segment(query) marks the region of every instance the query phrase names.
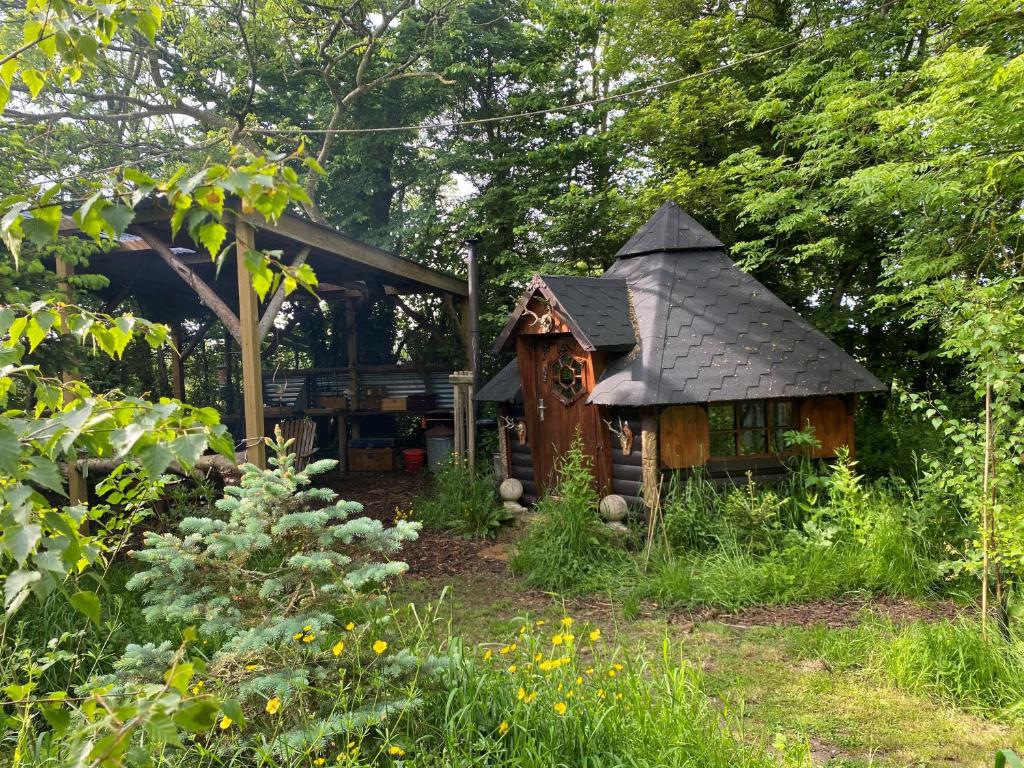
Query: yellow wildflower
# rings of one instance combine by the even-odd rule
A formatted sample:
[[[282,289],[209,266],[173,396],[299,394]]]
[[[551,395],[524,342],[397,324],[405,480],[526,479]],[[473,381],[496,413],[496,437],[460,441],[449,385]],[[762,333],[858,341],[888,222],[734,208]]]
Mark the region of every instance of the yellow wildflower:
[[[303,627],[303,631],[309,633],[312,629],[312,625],[307,624]]]
[[[499,734],[503,735],[509,730],[509,726],[508,722],[503,720],[498,726],[498,730]]]
[[[318,757],[312,761],[314,766],[320,766],[324,765],[326,761],[323,757]]]
[[[566,695],[566,699],[570,699],[574,697],[574,691],[570,689],[570,690],[567,691]]]
[[[573,642],[575,638],[573,634],[569,633],[565,633],[567,634],[564,634],[563,638],[566,644],[569,644]]]
[[[617,693],[615,698],[618,700],[620,700],[623,698],[623,694],[621,693]]]
[[[589,676],[594,674],[594,668],[588,668],[585,672],[585,674]]]
[[[339,656],[344,650],[345,646],[344,642],[340,640],[334,644],[332,648],[332,653],[335,657]]]
[[[316,635],[312,634],[305,634],[302,639],[303,643],[309,644],[315,640]]]
[[[268,714],[274,715],[279,711],[281,706],[281,702],[280,698],[275,696],[267,701],[266,705],[265,710]]]
[[[617,673],[615,669],[609,669],[608,672],[608,676],[611,677],[615,677]]]
[[[605,692],[603,688],[599,689],[598,688],[597,694],[596,694],[598,698],[603,699],[605,696]]]
[[[373,645],[372,648],[375,653],[379,655],[384,653],[388,647],[388,642],[381,640],[376,640]]]
[[[249,664],[244,667],[248,671],[253,671],[259,668],[259,664]]]
[[[563,690],[563,684],[561,683],[559,683],[557,687],[557,691],[560,692]]]
[[[349,621],[345,626],[346,631],[352,631],[356,628],[354,622]]]
[[[537,692],[532,692],[527,694],[523,701],[528,705],[532,703],[535,699],[537,695]]]
[[[520,635],[525,634],[527,630],[527,626],[525,624],[520,627],[519,632]]]
[[[536,621],[535,624],[536,627],[541,627],[545,625],[546,621],[542,619]]]
[[[556,714],[560,715],[564,715],[567,709],[566,703],[562,702],[556,702],[553,707]]]
[[[514,674],[517,670],[517,665],[513,664],[508,667],[508,671],[510,674]]]
[[[578,685],[582,685],[583,683],[583,677],[581,676],[577,676],[576,680],[576,684]]]
[[[507,645],[505,645],[499,650],[499,654],[503,655],[507,655],[509,654],[511,650],[511,646]]]
[[[493,654],[491,650],[490,649],[486,649],[483,655],[483,660],[488,661],[492,658]]]
[[[233,724],[233,720],[229,717],[225,715],[222,718],[219,724],[219,728],[222,730],[226,730]]]
[[[518,691],[517,696],[518,700],[521,701],[525,699],[526,693],[525,689],[521,686]]]
[[[399,757],[405,756],[405,750],[400,747],[396,745],[391,745],[388,751],[389,755]]]
[[[304,633],[302,631],[298,631],[300,632],[296,632],[293,636],[293,640],[301,640],[303,637]]]
[[[596,642],[601,637],[601,633],[600,629],[593,629],[589,634],[589,640],[592,642]]]
[[[199,695],[204,686],[204,681],[198,681],[191,689],[192,695]]]
[[[625,668],[624,667],[621,663],[615,663],[614,665],[613,663],[613,668],[617,671],[621,671]]]
[[[543,654],[539,652],[537,652],[534,657],[534,661],[537,662],[541,661],[543,658]]]
[[[570,627],[573,622],[573,618],[566,616],[561,619],[561,624],[565,627]]]
[[[562,645],[564,640],[563,636],[559,633],[552,637],[552,644],[556,646]]]

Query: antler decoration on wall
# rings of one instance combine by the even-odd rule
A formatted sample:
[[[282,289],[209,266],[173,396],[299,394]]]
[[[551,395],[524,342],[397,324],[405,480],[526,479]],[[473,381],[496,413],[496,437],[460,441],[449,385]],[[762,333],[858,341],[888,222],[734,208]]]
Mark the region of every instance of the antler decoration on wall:
[[[539,315],[528,307],[523,305],[524,313],[532,318],[530,325],[535,325],[539,326],[542,333],[549,333],[554,324],[554,319],[551,307],[549,303],[545,302],[547,310],[543,315]]]
[[[518,421],[510,417],[502,416],[500,426],[504,430],[515,433],[520,445],[526,444],[526,426],[525,421]]]
[[[634,438],[634,434],[628,423],[623,421],[619,416],[617,429],[610,420],[604,420],[610,432],[618,438],[620,445],[620,450],[625,457],[631,455]]]

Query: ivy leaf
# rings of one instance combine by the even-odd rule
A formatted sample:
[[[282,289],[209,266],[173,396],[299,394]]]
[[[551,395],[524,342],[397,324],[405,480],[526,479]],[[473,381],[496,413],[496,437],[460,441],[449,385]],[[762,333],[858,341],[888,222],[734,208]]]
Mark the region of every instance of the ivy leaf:
[[[73,607],[92,621],[98,627],[100,623],[100,602],[96,594],[90,591],[79,591],[71,596],[69,600]]]

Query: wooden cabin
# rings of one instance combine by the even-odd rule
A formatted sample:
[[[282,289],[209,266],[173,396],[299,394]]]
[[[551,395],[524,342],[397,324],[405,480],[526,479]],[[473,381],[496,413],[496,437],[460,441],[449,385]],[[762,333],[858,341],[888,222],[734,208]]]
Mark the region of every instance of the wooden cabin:
[[[663,474],[704,468],[716,481],[742,480],[750,470],[763,479],[784,474],[787,457],[781,434],[811,426],[820,445],[816,457],[833,457],[840,446],[854,447],[853,417],[857,395],[886,389],[869,371],[728,258],[721,242],[674,203],[667,202],[618,252],[616,261],[601,278],[535,276],[494,344],[494,354],[515,354],[514,359],[478,392],[478,400],[498,403],[503,465],[507,475],[523,481],[527,496],[536,498],[550,482],[555,464],[579,430],[592,458],[599,490],[653,503]]]

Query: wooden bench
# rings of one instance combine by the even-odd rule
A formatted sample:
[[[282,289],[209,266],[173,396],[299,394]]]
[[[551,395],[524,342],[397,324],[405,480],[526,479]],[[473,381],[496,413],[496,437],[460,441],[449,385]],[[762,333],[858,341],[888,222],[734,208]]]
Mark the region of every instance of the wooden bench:
[[[316,445],[316,423],[312,420],[307,418],[283,420],[279,423],[284,441],[295,439],[288,451],[296,455],[295,468],[301,470],[306,467],[317,450]]]

